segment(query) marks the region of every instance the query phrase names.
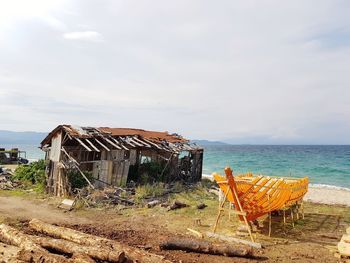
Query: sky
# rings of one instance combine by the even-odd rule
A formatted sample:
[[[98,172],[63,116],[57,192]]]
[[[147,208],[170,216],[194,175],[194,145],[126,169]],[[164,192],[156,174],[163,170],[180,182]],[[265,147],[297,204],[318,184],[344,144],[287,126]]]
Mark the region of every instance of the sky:
[[[0,130],[29,131],[50,131],[61,123],[85,126],[131,127],[180,133],[185,137],[198,139],[221,140],[233,143],[284,144],[350,144],[350,1],[324,0],[259,1],[247,0],[238,1],[178,0],[128,1],[108,0],[30,0],[0,0]]]

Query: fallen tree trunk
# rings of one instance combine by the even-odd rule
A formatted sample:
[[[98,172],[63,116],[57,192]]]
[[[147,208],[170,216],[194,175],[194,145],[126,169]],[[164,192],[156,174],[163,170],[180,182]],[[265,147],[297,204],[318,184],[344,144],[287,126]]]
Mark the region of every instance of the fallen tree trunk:
[[[119,243],[119,242],[96,236],[84,233],[68,228],[51,225],[41,221],[37,219],[34,219],[29,222],[29,226],[36,231],[44,233],[56,238],[60,238],[74,242],[83,245],[95,247],[99,248],[103,247],[107,247],[113,249],[117,251],[124,251],[128,259],[135,261],[149,263],[169,263],[171,262],[166,260],[161,256],[160,256],[135,248]]]
[[[184,250],[182,251],[201,253],[217,255],[222,255],[230,257],[236,256],[237,257],[242,257],[251,258],[253,255],[253,251],[251,248],[243,246],[235,246],[223,244],[214,244],[211,242],[200,240],[196,240],[185,238],[172,238],[160,244],[160,248],[166,250]]]
[[[20,248],[0,242],[0,262],[18,262],[17,258],[20,251]]]
[[[68,241],[60,239],[56,239],[43,237],[32,237],[33,241],[37,244],[44,248],[48,249],[52,249],[59,252],[69,254],[84,254],[89,256],[97,260],[115,262],[123,262],[125,258],[125,253],[122,251],[117,251],[110,249],[102,248],[87,246],[80,245],[73,242]]]
[[[229,242],[239,243],[250,246],[261,250],[262,246],[260,243],[253,242],[246,240],[233,237],[224,235],[217,234],[212,232],[207,232],[206,235],[210,238],[214,238],[218,239],[222,241]]]
[[[44,263],[42,262],[49,263],[71,263],[75,262],[73,261],[72,260],[59,255],[48,253],[50,252],[43,252],[36,250],[26,250],[24,249],[20,251],[18,255],[18,259],[19,259],[26,262],[37,263]]]
[[[22,234],[21,232],[16,229],[11,227],[1,223],[0,228],[0,239],[5,242],[10,244],[22,248],[20,249],[31,250],[45,251],[45,250],[31,240],[30,240],[26,234]]]
[[[33,242],[30,238],[30,236],[22,233],[16,229],[6,225],[2,224],[0,226],[0,239],[14,246],[18,246],[21,250],[18,254],[18,259],[27,262],[39,263],[43,262],[48,263],[59,263],[74,262],[69,260],[62,256],[51,254],[47,251],[38,245]]]
[[[18,258],[22,260],[23,262],[40,263],[93,263],[97,262],[87,255],[81,254],[75,254],[69,259],[62,256],[57,255],[48,253],[44,254],[37,252],[38,251],[21,250],[18,255]]]
[[[75,263],[96,263],[96,261],[94,260],[89,256],[85,254],[74,254],[71,259]]]

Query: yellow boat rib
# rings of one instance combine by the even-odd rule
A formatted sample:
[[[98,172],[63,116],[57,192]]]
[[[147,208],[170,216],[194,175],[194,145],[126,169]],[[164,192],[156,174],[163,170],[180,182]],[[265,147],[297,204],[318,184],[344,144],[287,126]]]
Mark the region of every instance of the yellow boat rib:
[[[213,174],[214,179],[224,193],[227,193],[226,197],[235,207],[238,212],[240,220],[244,221],[244,216],[240,215],[243,210],[248,221],[253,221],[256,219],[273,211],[289,207],[302,200],[308,189],[308,185],[309,181],[308,177],[302,178],[270,177],[248,173],[237,176],[233,176],[231,168],[227,167],[225,169],[226,178],[216,173]]]

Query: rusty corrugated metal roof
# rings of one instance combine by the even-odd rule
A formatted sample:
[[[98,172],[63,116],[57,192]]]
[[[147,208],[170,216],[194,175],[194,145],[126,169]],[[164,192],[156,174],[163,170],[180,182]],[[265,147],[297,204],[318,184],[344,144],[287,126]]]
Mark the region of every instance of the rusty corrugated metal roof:
[[[191,145],[188,140],[177,134],[171,134],[167,132],[149,131],[141,129],[128,128],[92,127],[84,127],[69,125],[59,125],[40,143],[43,148],[43,146],[51,143],[51,138],[60,132],[65,132],[70,138],[74,138],[83,146],[90,151],[89,145],[94,148],[93,142],[100,144],[102,143],[98,140],[103,140],[117,149],[126,149],[138,147],[149,147],[169,151],[174,151],[178,152],[182,150],[191,150],[202,149],[195,145]]]
[[[137,135],[150,140],[155,141],[153,140],[160,141],[166,141],[174,143],[179,142],[188,142],[188,140],[184,138],[177,134],[170,134],[167,132],[149,131],[140,129],[128,128],[117,128],[101,127],[96,129],[102,132],[109,133],[113,136],[130,136]]]

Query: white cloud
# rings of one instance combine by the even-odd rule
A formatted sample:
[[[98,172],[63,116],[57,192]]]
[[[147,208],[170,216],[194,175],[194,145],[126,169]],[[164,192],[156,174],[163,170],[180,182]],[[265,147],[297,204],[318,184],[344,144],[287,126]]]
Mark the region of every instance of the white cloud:
[[[64,33],[63,36],[66,39],[73,40],[92,41],[101,41],[102,39],[102,38],[101,34],[95,31],[76,31],[78,32],[74,32]]]
[[[336,137],[341,141],[349,143],[350,128],[347,123],[350,118],[350,74],[350,31],[350,18],[347,12],[350,2],[333,0],[295,1],[281,2],[277,0],[257,1],[223,1],[219,4],[207,0],[179,1],[156,0],[152,6],[146,1],[131,1],[108,0],[98,3],[92,0],[79,0],[54,10],[40,12],[40,18],[49,16],[46,25],[31,20],[21,24],[14,23],[5,45],[0,40],[0,74],[6,72],[0,79],[0,96],[3,109],[16,104],[23,113],[29,111],[37,123],[28,117],[25,123],[18,111],[13,112],[6,128],[42,130],[50,130],[56,123],[75,123],[84,125],[127,126],[174,131],[193,138],[223,139],[237,138],[244,143],[244,138],[271,138],[275,140],[313,142],[313,137],[322,142],[329,142]],[[108,39],[101,45],[84,45],[82,41],[102,41]],[[34,7],[30,13],[38,13]],[[4,117],[0,115],[0,124]]]
[[[54,29],[58,30],[59,31],[63,31],[67,30],[67,27],[63,22],[52,16],[45,16],[41,18],[41,19]]]
[[[50,17],[50,13],[54,10],[56,10],[65,4],[65,0],[52,0],[48,1],[46,0],[34,0],[30,1],[22,0],[11,0],[13,1],[0,0],[0,28],[8,26],[11,24],[15,24],[19,21],[32,18],[42,18],[52,20],[50,21],[56,24],[60,22],[54,20],[53,22],[54,18]]]

